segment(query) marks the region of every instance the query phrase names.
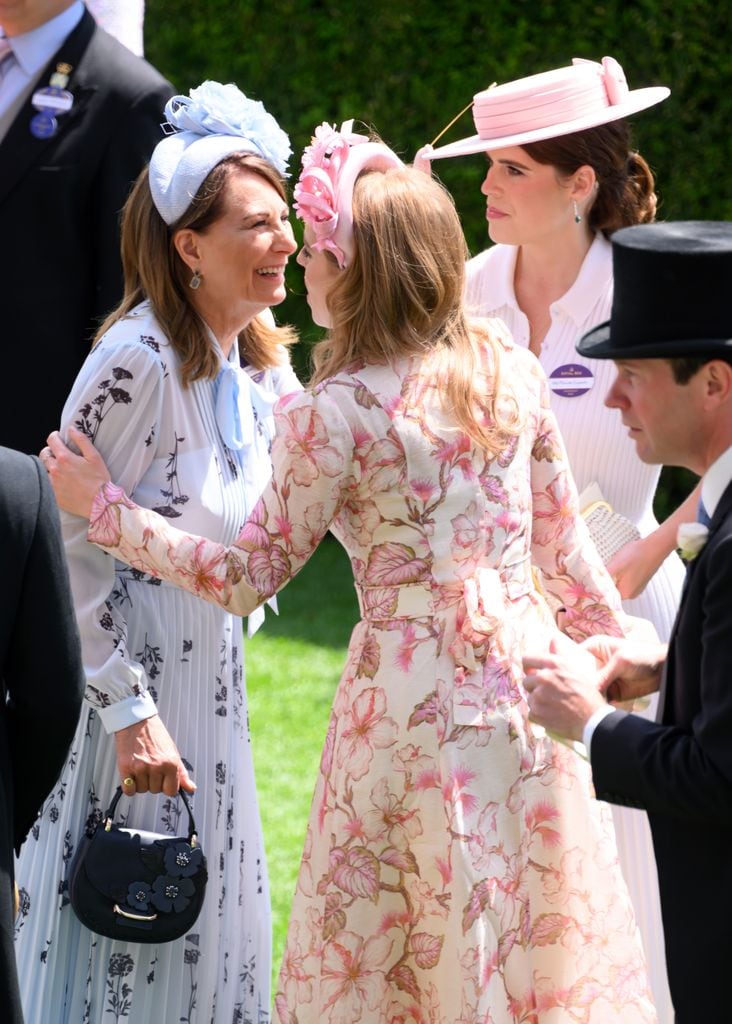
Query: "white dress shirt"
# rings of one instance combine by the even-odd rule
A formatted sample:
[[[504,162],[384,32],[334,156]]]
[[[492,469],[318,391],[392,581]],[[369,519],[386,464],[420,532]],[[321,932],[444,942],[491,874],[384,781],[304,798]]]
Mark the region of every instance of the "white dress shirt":
[[[732,480],[732,446],[719,456],[703,475],[701,493],[703,503],[708,515],[711,519],[725,490]]]

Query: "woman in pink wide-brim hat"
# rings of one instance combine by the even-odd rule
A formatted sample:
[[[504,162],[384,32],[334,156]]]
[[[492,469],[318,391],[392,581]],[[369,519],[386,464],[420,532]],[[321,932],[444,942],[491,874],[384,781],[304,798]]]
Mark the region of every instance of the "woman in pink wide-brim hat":
[[[678,522],[696,518],[694,495],[660,527],[653,515],[653,500],[660,468],[641,463],[618,413],[603,406],[614,372],[613,364],[586,360],[576,354],[575,345],[584,333],[609,318],[613,289],[610,235],[618,228],[654,220],[656,209],[655,181],[646,160],[631,148],[627,117],[667,99],[669,91],[665,86],[630,90],[620,63],[607,55],[600,63],[576,58],[570,65],[486,89],[475,96],[472,108],[476,134],[445,146],[421,150],[417,162],[484,152],[489,160],[483,187],[490,240],[497,243],[468,262],[467,303],[475,314],[502,318],[518,343],[530,348],[538,357],[550,381],[553,408],[566,443],[573,473],[585,505],[602,496],[627,523],[618,518],[618,541],[605,532],[596,539],[630,614],[651,620],[662,640],[669,636],[683,579],[682,565],[674,552]],[[673,1017],[667,979],[655,862],[646,817],[641,811],[613,807],[620,857],[642,935],[660,1022],[670,1024]]]

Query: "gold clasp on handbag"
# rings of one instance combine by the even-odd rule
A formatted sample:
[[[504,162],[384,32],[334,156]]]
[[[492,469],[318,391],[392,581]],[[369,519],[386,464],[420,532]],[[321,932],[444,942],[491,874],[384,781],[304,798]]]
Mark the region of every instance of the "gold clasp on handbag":
[[[149,922],[156,920],[158,916],[157,913],[150,915],[141,915],[132,913],[124,910],[117,904],[115,904],[113,909],[115,913],[132,920]]]

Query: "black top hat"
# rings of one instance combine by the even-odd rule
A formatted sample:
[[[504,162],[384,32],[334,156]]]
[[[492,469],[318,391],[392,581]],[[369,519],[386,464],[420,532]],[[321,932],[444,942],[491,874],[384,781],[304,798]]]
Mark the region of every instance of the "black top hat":
[[[639,225],[621,229],[612,236],[614,280],[614,295],[610,320],[584,335],[576,350],[585,357],[617,359],[732,356],[732,222],[690,221]]]

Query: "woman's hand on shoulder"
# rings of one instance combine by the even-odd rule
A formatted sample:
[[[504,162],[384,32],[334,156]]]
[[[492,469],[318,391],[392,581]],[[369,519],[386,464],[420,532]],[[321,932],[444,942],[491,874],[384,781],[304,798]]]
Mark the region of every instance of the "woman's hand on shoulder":
[[[111,478],[104,460],[89,439],[76,428],[70,427],[68,433],[69,441],[77,447],[78,454],[63,441],[57,430],[47,437],[48,446],[41,451],[40,458],[48,473],[59,507],[65,511],[89,519],[92,503],[101,486]]]

